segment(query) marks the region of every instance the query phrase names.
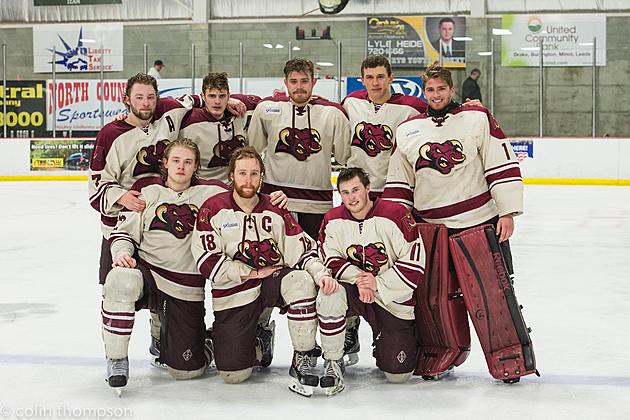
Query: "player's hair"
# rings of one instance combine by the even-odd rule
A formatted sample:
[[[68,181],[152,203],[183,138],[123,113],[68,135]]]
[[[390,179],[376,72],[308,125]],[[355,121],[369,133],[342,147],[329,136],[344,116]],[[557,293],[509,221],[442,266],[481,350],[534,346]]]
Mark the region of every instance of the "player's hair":
[[[305,74],[312,78],[314,77],[314,66],[312,61],[302,58],[295,58],[287,61],[285,65],[284,70],[285,79],[288,79],[290,72],[300,72]]]
[[[219,73],[210,73],[204,77],[202,85],[202,92],[205,94],[208,89],[216,89],[221,91],[224,90],[229,93],[229,87],[228,76],[226,72]]]
[[[157,95],[159,95],[158,87],[157,86],[157,82],[155,78],[147,74],[142,73],[138,73],[128,79],[125,93],[125,97],[130,97],[133,85],[138,84],[148,85],[153,87]],[[125,105],[129,110],[129,107],[125,101]]]
[[[345,168],[341,170],[337,178],[337,189],[340,190],[341,183],[349,181],[356,177],[358,177],[363,186],[366,187],[370,185],[369,175],[364,169],[357,167],[352,167],[348,168]]]
[[[449,87],[453,88],[453,84],[451,72],[447,69],[438,65],[439,64],[435,63],[428,67],[425,72],[422,76],[423,89],[425,88],[428,81],[432,79],[442,79],[447,83]]]
[[[195,158],[196,168],[191,179],[191,183],[195,182],[198,178],[198,174],[200,165],[200,151],[197,144],[188,138],[181,137],[169,142],[164,151],[163,156],[160,167],[160,171],[163,181],[167,181],[168,174],[167,170],[164,166],[164,161],[168,160],[171,152],[175,147],[179,147],[187,149],[193,152]]]
[[[265,170],[263,161],[261,156],[256,151],[253,146],[245,146],[234,150],[232,154],[230,159],[228,169],[229,179],[231,183],[233,183],[235,167],[237,160],[248,159],[253,158],[257,160],[261,171],[261,180],[264,176]]]
[[[371,68],[375,68],[381,66],[385,67],[388,77],[392,74],[391,66],[387,58],[382,55],[368,55],[363,61],[361,65],[361,76],[363,77],[365,69]]]
[[[447,22],[452,23],[455,27],[455,22],[452,18],[448,17],[445,17],[439,20],[438,26],[441,27],[442,23],[446,23]]]

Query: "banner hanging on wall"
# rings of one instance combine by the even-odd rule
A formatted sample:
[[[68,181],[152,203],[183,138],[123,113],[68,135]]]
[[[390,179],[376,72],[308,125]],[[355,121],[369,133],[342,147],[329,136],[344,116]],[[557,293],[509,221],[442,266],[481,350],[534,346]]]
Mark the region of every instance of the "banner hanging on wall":
[[[55,71],[62,73],[82,73],[106,71],[123,71],[123,25],[119,23],[108,23],[107,25],[99,24],[71,24],[37,25],[33,27],[34,73],[52,73],[53,51],[55,56]]]
[[[367,18],[367,54],[379,54],[389,58],[392,67],[405,68],[411,68],[426,67],[439,60],[440,44],[442,53],[442,64],[446,67],[465,67],[465,42],[462,38],[466,36],[466,21],[464,17],[437,16],[378,16]]]
[[[596,66],[606,66],[606,16],[601,14],[564,14],[560,15],[502,15],[502,28],[510,31],[512,35],[506,35],[501,37],[502,65],[514,67],[532,67],[539,66],[540,57],[539,51],[541,40],[543,51],[543,66],[547,67],[556,66],[592,66],[593,60],[593,40],[596,39]]]

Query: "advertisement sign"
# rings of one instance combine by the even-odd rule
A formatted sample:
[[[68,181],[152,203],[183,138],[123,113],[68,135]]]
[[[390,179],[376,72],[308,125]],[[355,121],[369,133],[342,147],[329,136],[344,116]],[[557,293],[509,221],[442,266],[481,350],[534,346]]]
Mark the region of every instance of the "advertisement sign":
[[[422,92],[422,81],[421,77],[413,76],[408,76],[404,77],[395,77],[390,86],[390,91],[393,93],[397,93],[419,97],[424,99]],[[347,95],[357,90],[365,89],[364,85],[363,85],[359,76],[349,76],[347,86]]]
[[[510,142],[516,155],[518,161],[521,162],[527,158],[534,158],[534,144],[533,140],[510,140]]]
[[[66,140],[51,139],[33,140],[30,141],[30,171],[78,170],[76,171],[84,171],[89,169],[89,161],[94,145],[95,139],[79,139],[75,138]]]
[[[379,54],[389,58],[392,67],[407,68],[426,67],[439,60],[440,49],[442,54],[442,62],[445,67],[465,67],[465,41],[456,38],[464,37],[466,33],[466,22],[464,17],[432,16],[405,16],[401,17],[383,16],[367,17],[367,48],[368,54]]]
[[[25,137],[42,136],[46,135],[46,85],[45,81],[7,81],[7,85],[3,87],[0,82],[0,128],[6,124],[7,128],[7,137]],[[6,102],[6,115],[3,114],[3,106]]]
[[[33,28],[34,73],[52,73],[52,55],[55,51],[55,71],[62,73],[82,73],[106,71],[123,71],[123,25],[119,23],[109,23],[105,24],[70,24],[36,25]]]
[[[102,85],[100,80],[57,80],[55,93],[56,103],[56,129],[77,131],[84,130],[100,130],[101,114],[101,98],[103,99],[104,123],[111,121],[118,113],[127,113],[123,102],[126,86],[126,80],[105,80]],[[53,130],[53,80],[47,80],[48,91],[46,104],[47,124],[47,130]]]
[[[540,58],[539,49],[542,40],[543,60],[543,66],[592,66],[593,58],[593,39],[596,38],[596,66],[606,66],[606,17],[602,14],[564,14],[560,15],[502,15],[502,27],[511,31],[512,35],[502,36],[502,65],[516,67],[538,67]]]

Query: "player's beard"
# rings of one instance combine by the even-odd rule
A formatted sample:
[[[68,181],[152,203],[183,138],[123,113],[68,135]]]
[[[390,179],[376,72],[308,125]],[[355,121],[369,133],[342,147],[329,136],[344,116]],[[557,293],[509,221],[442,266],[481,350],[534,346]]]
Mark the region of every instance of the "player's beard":
[[[235,183],[234,188],[235,190],[240,197],[247,199],[249,199],[255,196],[257,192],[257,189],[252,187],[247,186],[243,186],[237,185]]]
[[[154,110],[146,111],[141,111],[136,108],[132,106],[131,105],[130,109],[133,114],[139,119],[144,121],[148,121],[151,120],[154,114]]]
[[[299,89],[301,90],[299,90],[295,91],[290,94],[290,98],[296,103],[301,104],[306,102],[310,99],[312,95],[312,91],[311,90],[310,95],[308,91]]]

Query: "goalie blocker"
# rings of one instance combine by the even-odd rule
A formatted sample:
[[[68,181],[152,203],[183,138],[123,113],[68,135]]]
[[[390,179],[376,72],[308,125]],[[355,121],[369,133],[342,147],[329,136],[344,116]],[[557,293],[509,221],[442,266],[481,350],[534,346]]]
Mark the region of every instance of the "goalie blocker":
[[[454,273],[449,265],[449,253],[447,228],[443,225],[423,223],[417,223],[424,244],[427,256],[425,274],[425,281],[418,286],[417,293],[417,304],[415,310],[417,328],[420,339],[420,346],[417,366],[414,375],[420,375],[425,379],[439,379],[454,366],[458,366],[466,360],[470,351],[470,333],[465,305]]]
[[[451,236],[449,240],[451,253],[460,286],[463,292],[465,304],[484,352],[489,370],[493,377],[509,383],[518,382],[520,377],[534,373],[539,374],[536,369],[534,352],[531,340],[521,312],[522,307],[518,304],[510,278],[494,228],[490,225],[482,225]]]

